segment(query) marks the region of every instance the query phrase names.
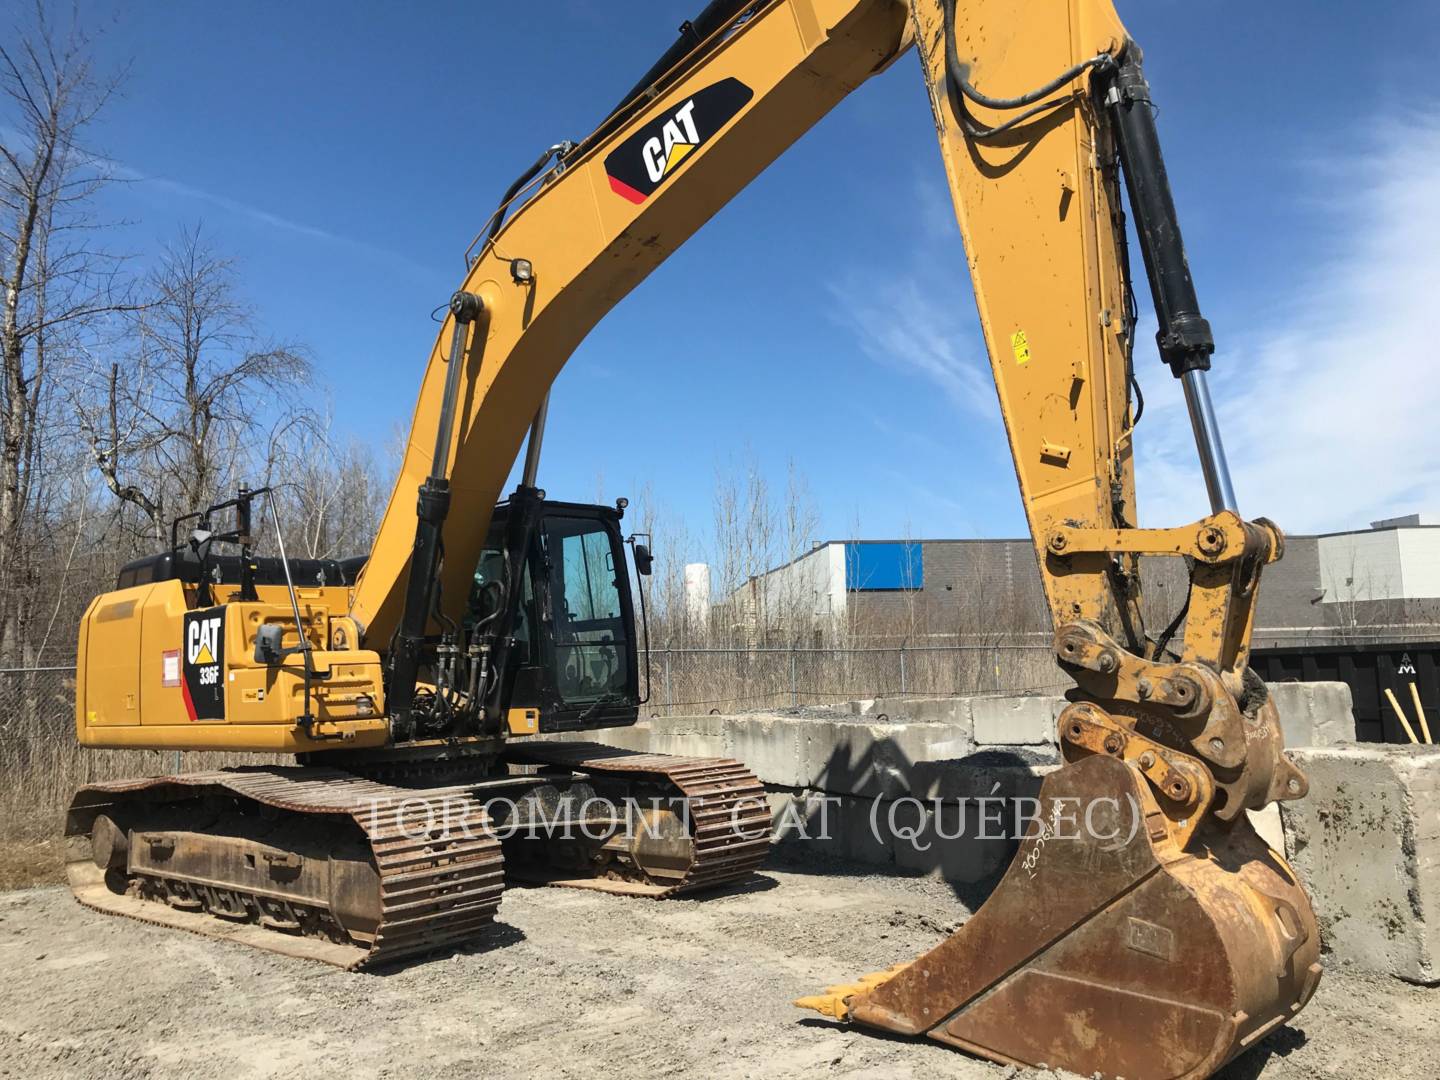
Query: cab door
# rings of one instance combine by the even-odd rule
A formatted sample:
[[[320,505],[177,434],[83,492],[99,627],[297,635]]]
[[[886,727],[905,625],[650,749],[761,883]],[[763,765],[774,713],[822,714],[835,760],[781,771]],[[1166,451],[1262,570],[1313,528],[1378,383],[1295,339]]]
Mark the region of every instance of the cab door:
[[[638,700],[630,584],[618,524],[601,518],[561,512],[546,513],[537,532],[538,575],[544,584],[541,602],[547,689],[542,715],[542,726],[554,730],[610,726],[634,722]]]

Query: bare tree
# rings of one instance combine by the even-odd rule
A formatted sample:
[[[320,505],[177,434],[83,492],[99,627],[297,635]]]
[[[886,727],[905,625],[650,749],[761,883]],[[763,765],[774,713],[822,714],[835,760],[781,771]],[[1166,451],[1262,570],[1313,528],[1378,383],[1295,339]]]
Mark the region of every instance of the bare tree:
[[[84,149],[84,141],[114,88],[94,73],[90,43],[75,19],[65,28],[55,26],[39,3],[0,47],[0,213],[0,656],[8,663],[18,658],[34,596],[34,550],[47,457],[54,448],[50,408],[58,369],[111,314],[131,307],[115,288],[121,261],[94,246],[97,227],[89,213],[97,193],[109,180],[103,161]]]
[[[285,476],[284,482],[271,481],[278,488],[278,513],[290,553],[312,558],[336,558],[367,553],[372,542],[389,493],[389,481],[379,478],[369,448],[353,439],[341,445],[335,442],[328,417],[324,423],[293,426],[277,461],[276,473]]]
[[[713,540],[722,596],[739,598],[738,619],[747,638],[762,644],[769,628],[768,593],[763,577],[774,566],[773,557],[778,526],[767,479],[753,453],[748,451],[737,466],[733,461],[728,468],[717,468],[713,500]]]
[[[699,614],[687,604],[685,565],[693,559],[698,545],[692,538],[684,519],[656,497],[652,484],[647,482],[634,493],[627,516],[630,530],[642,537],[654,556],[654,568],[648,580],[635,579],[636,590],[644,588],[652,640],[668,649],[685,647],[704,641],[708,635],[709,625],[696,620]]]
[[[748,452],[739,463],[717,470],[713,506],[713,555],[719,570],[719,589],[728,615],[744,637],[756,643],[792,643],[813,633],[820,605],[816,580],[788,568],[809,551],[818,523],[818,515],[801,470],[792,462],[788,463],[785,489],[777,496],[756,457]]]
[[[215,251],[198,226],[183,231],[167,248],[146,284],[150,300],[134,317],[128,360],[92,372],[76,404],[96,469],[115,500],[138,510],[145,530],[160,540],[170,518],[217,500],[244,482],[268,479],[287,432],[316,425],[300,394],[310,381],[310,366],[301,347],[261,337],[252,312],[239,298],[235,264]]]

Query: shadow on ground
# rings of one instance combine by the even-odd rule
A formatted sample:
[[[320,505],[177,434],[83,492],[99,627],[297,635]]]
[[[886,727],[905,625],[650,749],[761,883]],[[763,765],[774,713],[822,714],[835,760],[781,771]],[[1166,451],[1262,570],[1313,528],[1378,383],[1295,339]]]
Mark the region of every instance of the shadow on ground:
[[[1304,1030],[1288,1026],[1282,1026],[1273,1032],[1252,1049],[1215,1074],[1213,1080],[1258,1080],[1273,1058],[1284,1058],[1306,1046],[1310,1039]]]
[[[510,947],[526,940],[525,932],[505,922],[496,921],[485,929],[483,933],[456,946],[443,948],[374,967],[362,969],[362,973],[383,978],[396,975],[459,955],[482,955]]]
[[[822,844],[801,840],[780,842],[772,852],[770,864],[805,874],[853,874],[871,865],[880,873],[941,879],[965,908],[973,913],[990,896],[1012,862],[1021,840],[1012,820],[1016,799],[1035,799],[1043,779],[1036,769],[1058,763],[1058,754],[1046,747],[1032,752],[990,748],[959,757],[915,762],[892,737],[872,740],[863,756],[854,757],[848,745],[834,748],[816,782],[820,794],[859,793],[844,795],[854,803],[839,824],[844,835]],[[1002,840],[992,826],[982,838],[978,823],[981,800],[1003,800],[1005,820]],[[904,833],[913,833],[913,840],[889,831],[892,820]],[[807,836],[817,823],[807,815]]]

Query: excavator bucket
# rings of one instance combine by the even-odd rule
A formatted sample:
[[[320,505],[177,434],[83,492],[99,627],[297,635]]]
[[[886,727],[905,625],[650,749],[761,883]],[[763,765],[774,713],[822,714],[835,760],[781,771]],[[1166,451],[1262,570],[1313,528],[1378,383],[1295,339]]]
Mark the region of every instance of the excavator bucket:
[[[1085,1075],[1142,1080],[1206,1077],[1300,1011],[1320,980],[1318,928],[1306,896],[1286,863],[1259,838],[1243,813],[1228,831],[1212,820],[1200,826],[1182,850],[1142,777],[1121,759],[1096,755],[1065,766],[1044,780],[1039,810],[1008,871],[989,900],[961,929],[914,962],[795,1003],[830,1016],[873,1028],[927,1037],[997,1062],[1063,1068]]]

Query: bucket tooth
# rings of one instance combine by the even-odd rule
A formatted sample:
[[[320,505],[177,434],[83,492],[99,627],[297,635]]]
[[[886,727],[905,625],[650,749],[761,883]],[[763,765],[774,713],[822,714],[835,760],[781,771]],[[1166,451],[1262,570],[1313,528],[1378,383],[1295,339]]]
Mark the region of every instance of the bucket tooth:
[[[848,1018],[848,1001],[857,995],[874,990],[910,965],[902,963],[893,966],[885,971],[864,975],[853,983],[827,987],[822,994],[802,997],[792,1002],[795,1006],[815,1011],[823,1015],[842,1020]]]
[[[1184,851],[1170,839],[1142,777],[1122,761],[1095,755],[1051,773],[1041,788],[1039,816],[993,896],[960,930],[902,969],[796,1003],[862,1025],[931,1039],[998,1062],[1065,1068],[1083,1075],[1142,1080],[1207,1077],[1305,1006],[1320,978],[1318,929],[1307,898],[1286,863],[1259,839],[1244,816],[1228,831],[1207,822]]]

